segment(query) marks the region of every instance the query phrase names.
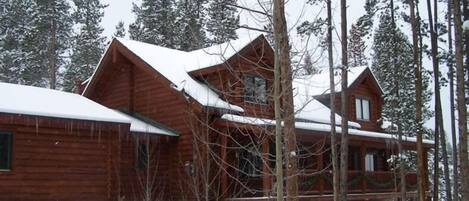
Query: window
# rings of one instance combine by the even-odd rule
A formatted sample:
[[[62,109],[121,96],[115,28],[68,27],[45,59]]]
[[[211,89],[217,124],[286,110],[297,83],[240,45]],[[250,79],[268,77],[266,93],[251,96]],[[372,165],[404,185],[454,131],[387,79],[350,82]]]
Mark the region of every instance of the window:
[[[238,152],[238,167],[240,172],[240,176],[245,177],[257,177],[261,176],[262,167],[263,163],[262,160],[262,156],[259,150],[259,149],[254,146],[249,146],[251,147],[245,148],[243,149]]]
[[[375,153],[367,153],[365,157],[365,171],[376,171],[377,154]]]
[[[137,161],[137,165],[139,169],[147,169],[148,164],[149,160],[149,152],[147,144],[142,143],[138,145]]]
[[[246,75],[244,78],[245,92],[244,96],[244,100],[247,101],[257,103],[267,103],[267,83],[265,79],[259,76]]]
[[[368,99],[358,98],[357,97],[355,101],[356,105],[356,118],[359,120],[370,120],[370,104]]]
[[[0,170],[9,170],[11,169],[12,153],[12,134],[10,133],[0,132]]]

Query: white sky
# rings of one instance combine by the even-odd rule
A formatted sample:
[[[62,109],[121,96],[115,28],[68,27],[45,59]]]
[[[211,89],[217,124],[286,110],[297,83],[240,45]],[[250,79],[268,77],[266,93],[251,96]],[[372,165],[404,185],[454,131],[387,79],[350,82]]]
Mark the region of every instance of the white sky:
[[[314,19],[316,16],[325,14],[325,8],[318,6],[313,7],[306,4],[306,0],[289,0],[286,7],[286,14],[290,29],[290,35],[292,39],[293,50],[301,51],[305,49],[306,40],[297,36],[295,27],[306,19]],[[105,30],[104,35],[110,39],[115,31],[115,26],[120,20],[124,21],[127,31],[127,26],[136,19],[131,11],[132,7],[132,0],[100,0],[104,3],[109,5],[105,10],[105,15],[103,19],[102,24]],[[348,26],[353,23],[365,12],[363,7],[365,0],[348,0]],[[443,106],[443,112],[445,124],[445,128],[447,135],[447,140],[450,141],[450,121],[449,94],[448,86],[441,90],[441,94]],[[335,59],[337,65],[340,61],[340,48],[338,36],[340,32],[339,1],[337,0],[333,2],[333,15],[336,16],[333,22],[337,28],[335,41]],[[262,28],[265,23],[261,16],[252,14],[245,11],[240,11],[240,24],[245,24],[253,27]],[[240,5],[251,8],[260,9],[257,5],[257,1],[249,0],[238,0]],[[420,3],[421,18],[427,19],[427,9],[424,3]],[[255,34],[255,32],[246,30],[238,30],[238,36],[243,37]],[[316,39],[311,39],[308,43],[308,50],[313,52],[316,45]],[[440,16],[440,21],[442,21],[444,16],[443,12],[446,7],[443,3],[439,6]],[[425,68],[432,70],[431,62],[427,57],[424,62]],[[424,124],[430,128],[434,128],[434,119],[432,118]],[[402,30],[410,36],[410,29],[409,25],[403,25]],[[446,65],[439,66],[444,76],[447,72]],[[367,54],[370,55],[371,38],[367,42],[368,47]],[[440,44],[440,48],[446,48],[445,44]],[[139,6],[140,0],[134,1]],[[432,100],[431,108],[434,105]]]

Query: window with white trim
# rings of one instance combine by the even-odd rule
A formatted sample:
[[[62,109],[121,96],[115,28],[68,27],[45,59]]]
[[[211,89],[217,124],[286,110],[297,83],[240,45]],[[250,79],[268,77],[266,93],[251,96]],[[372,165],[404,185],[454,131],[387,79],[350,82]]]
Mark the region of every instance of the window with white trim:
[[[367,99],[361,98],[357,98],[355,99],[356,109],[356,116],[357,120],[370,120],[370,101]]]
[[[245,75],[244,80],[244,84],[245,88],[244,93],[244,100],[249,102],[260,103],[264,104],[267,103],[267,81],[263,77],[251,75]]]

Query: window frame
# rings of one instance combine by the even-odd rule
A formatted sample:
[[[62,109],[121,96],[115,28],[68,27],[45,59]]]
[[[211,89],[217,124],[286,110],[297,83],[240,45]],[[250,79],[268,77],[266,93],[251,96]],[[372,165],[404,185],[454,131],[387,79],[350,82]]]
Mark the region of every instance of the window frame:
[[[260,75],[246,74],[244,74],[243,79],[244,86],[243,91],[243,101],[249,103],[255,104],[266,105],[268,104],[268,84],[267,79]],[[248,92],[253,92],[255,93],[257,90],[256,79],[261,79],[264,83],[265,88],[264,89],[265,96],[263,99],[257,98],[255,98],[259,96],[254,95],[256,94],[248,94]],[[248,91],[248,78],[250,83],[251,81],[252,83],[252,87],[253,85],[254,89],[250,91]]]
[[[371,121],[372,116],[371,107],[371,102],[369,98],[368,97],[364,97],[359,96],[355,97],[355,116],[356,120],[365,121]],[[363,107],[363,102],[364,100],[368,102],[368,119],[365,119],[364,117],[365,115]],[[356,103],[359,103],[360,108],[359,108],[357,108],[358,104]],[[360,109],[360,115],[358,115],[359,113],[359,109]]]
[[[13,156],[13,144],[14,142],[13,137],[13,133],[11,132],[4,131],[0,131],[0,135],[5,135],[9,137],[7,138],[9,142],[7,142],[8,144],[8,149],[6,167],[1,167],[1,162],[0,165],[0,172],[7,172],[12,170]]]

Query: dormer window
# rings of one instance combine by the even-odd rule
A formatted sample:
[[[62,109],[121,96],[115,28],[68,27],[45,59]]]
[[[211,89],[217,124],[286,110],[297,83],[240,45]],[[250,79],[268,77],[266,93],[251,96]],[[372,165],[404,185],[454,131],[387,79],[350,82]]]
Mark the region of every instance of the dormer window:
[[[358,120],[362,120],[369,121],[370,119],[370,103],[368,99],[362,98],[357,98],[355,99],[356,107],[356,119]]]
[[[267,103],[267,83],[265,79],[263,77],[251,75],[246,75],[244,78],[244,84],[245,88],[244,93],[244,100],[248,102],[260,103],[264,104]]]

